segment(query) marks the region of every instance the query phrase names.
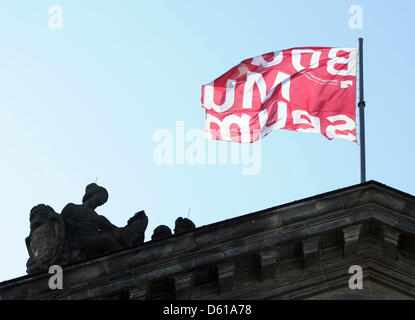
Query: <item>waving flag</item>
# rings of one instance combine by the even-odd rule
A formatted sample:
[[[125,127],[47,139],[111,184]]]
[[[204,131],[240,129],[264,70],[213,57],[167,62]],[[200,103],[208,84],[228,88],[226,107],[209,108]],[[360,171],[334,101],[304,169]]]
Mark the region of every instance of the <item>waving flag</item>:
[[[263,137],[273,130],[284,129],[305,132],[321,132],[327,139],[340,138],[356,141],[355,107],[356,95],[356,69],[358,54],[358,48],[304,47],[271,52],[254,58],[246,59],[212,82],[202,86],[202,106],[206,109],[205,137],[209,139],[242,142],[253,142]]]

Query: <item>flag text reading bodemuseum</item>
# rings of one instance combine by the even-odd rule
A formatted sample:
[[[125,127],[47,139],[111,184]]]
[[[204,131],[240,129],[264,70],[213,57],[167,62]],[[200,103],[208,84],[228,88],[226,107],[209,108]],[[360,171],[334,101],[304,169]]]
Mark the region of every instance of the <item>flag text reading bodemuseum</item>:
[[[209,139],[242,142],[253,142],[263,137],[273,130],[284,129],[305,132],[320,132],[329,139],[342,138],[356,142],[356,70],[358,54],[358,48],[303,47],[272,52],[254,58],[246,59],[212,82],[202,87],[202,105],[206,109],[205,136]]]

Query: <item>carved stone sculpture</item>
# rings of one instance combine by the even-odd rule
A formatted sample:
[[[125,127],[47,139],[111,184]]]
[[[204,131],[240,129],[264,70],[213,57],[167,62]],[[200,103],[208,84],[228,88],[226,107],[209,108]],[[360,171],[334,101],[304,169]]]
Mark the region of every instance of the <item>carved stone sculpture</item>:
[[[166,238],[172,235],[172,231],[171,230],[168,226],[164,225],[161,225],[154,229],[152,237],[152,240],[158,240]]]
[[[25,239],[30,258],[27,263],[27,270],[29,274],[47,270],[50,265],[57,264],[62,265],[83,260],[103,254],[142,244],[144,240],[144,234],[149,220],[143,211],[136,213],[128,222],[124,228],[118,228],[103,216],[96,213],[96,208],[104,204],[108,199],[108,193],[106,189],[93,183],[86,187],[85,194],[80,205],[69,203],[64,208],[59,216],[51,207],[42,204],[34,207],[31,211],[30,218],[30,235]]]
[[[190,219],[186,218],[178,217],[175,222],[175,226],[174,233],[177,234],[178,234],[193,230],[195,229],[195,225]]]
[[[28,274],[30,271],[35,272],[43,270],[56,263],[61,253],[63,247],[65,236],[65,227],[62,217],[58,214],[49,206],[42,204],[33,207],[30,213],[30,234],[26,239],[26,244],[30,257],[27,263]]]
[[[189,219],[180,217],[176,219],[175,224],[174,234],[180,234],[185,232],[190,231],[195,229],[195,224]],[[158,240],[166,238],[172,235],[172,231],[171,230],[168,226],[164,225],[160,225],[153,231],[152,240]]]

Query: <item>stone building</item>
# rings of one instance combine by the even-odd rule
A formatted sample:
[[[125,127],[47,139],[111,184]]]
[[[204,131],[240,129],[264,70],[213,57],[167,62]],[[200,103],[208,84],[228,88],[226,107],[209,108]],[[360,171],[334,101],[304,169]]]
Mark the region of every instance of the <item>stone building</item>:
[[[172,235],[164,239],[149,241],[138,246],[63,266],[63,290],[50,290],[48,286],[49,273],[41,272],[0,283],[0,299],[124,299],[147,300],[174,299],[383,299],[414,299],[415,292],[415,197],[373,181],[342,189],[201,227],[184,233]],[[363,289],[349,289],[349,281],[354,274],[349,273],[349,267],[358,265],[363,271]]]

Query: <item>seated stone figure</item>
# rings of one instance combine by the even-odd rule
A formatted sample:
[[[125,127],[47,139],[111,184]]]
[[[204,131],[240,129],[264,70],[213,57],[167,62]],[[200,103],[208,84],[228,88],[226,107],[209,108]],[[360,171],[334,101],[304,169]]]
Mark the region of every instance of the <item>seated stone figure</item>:
[[[148,218],[142,210],[128,220],[128,224],[123,228],[118,228],[103,216],[96,213],[96,208],[104,204],[108,199],[108,193],[106,189],[93,183],[87,186],[85,192],[82,203],[78,205],[71,203],[65,206],[60,215],[55,212],[51,207],[43,205],[36,206],[32,209],[30,218],[31,224],[31,232],[26,242],[30,257],[26,267],[29,274],[41,271],[46,271],[50,265],[55,264],[63,265],[68,263],[75,262],[129,247],[140,245],[144,242],[144,233],[148,223]]]

